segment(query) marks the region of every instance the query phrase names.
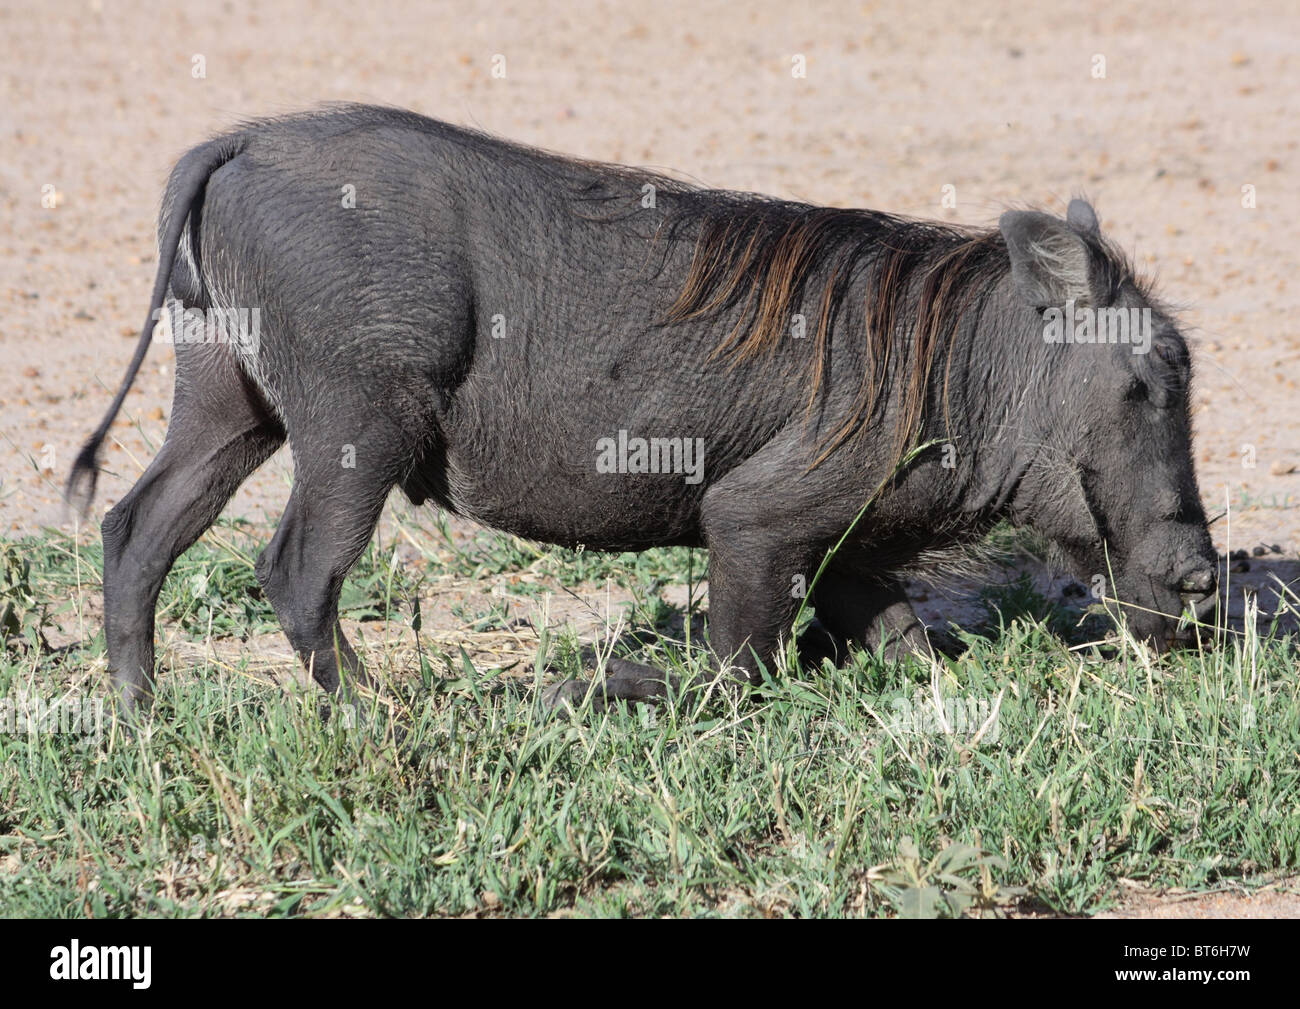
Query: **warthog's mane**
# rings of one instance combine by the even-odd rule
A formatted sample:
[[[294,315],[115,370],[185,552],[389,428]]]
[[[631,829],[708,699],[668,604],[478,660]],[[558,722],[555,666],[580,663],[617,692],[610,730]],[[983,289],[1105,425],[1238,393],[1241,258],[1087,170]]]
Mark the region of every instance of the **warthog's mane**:
[[[692,189],[674,195],[665,226],[670,232],[690,225],[697,235],[690,269],[665,320],[677,322],[739,307],[738,320],[716,345],[714,355],[742,360],[772,353],[789,336],[792,316],[810,301],[817,309],[808,322],[808,351],[803,362],[809,413],[828,380],[834,322],[851,298],[862,298],[861,344],[836,346],[860,354],[863,365],[856,399],[845,417],[836,417],[813,465],[860,432],[887,403],[894,408],[892,427],[893,463],[899,465],[923,431],[932,395],[942,403],[944,430],[950,431],[949,390],[957,331],[1011,269],[1006,243],[999,229],[962,227],[865,210],[817,206],[744,193]],[[1099,297],[1109,300],[1127,279],[1150,297],[1121,250],[1097,234],[1081,234],[1085,257],[1076,243],[1070,250],[1083,264]],[[1064,255],[1050,248],[1055,263]],[[897,391],[887,397],[887,382]]]
[[[742,360],[772,353],[789,336],[792,316],[807,302],[816,307],[807,324],[808,351],[803,364],[809,414],[829,379],[832,330],[850,297],[862,298],[861,378],[852,409],[833,423],[814,465],[866,426],[886,400],[883,395],[892,366],[897,389],[892,439],[899,460],[922,429],[936,366],[944,367],[944,401],[946,406],[950,340],[963,316],[1010,270],[1005,244],[999,232],[914,220],[874,211],[815,206],[743,194],[700,191],[677,198],[669,227],[693,222],[698,229],[694,255],[680,294],[667,311],[668,321],[681,321],[740,306],[738,321],[720,340],[713,353]]]

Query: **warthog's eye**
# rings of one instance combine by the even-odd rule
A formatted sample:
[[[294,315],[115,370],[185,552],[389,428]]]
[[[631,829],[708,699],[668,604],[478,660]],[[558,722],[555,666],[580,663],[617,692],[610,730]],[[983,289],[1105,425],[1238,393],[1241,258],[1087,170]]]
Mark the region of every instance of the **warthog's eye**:
[[[1175,492],[1157,494],[1155,502],[1155,509],[1159,520],[1165,522],[1172,522],[1185,520],[1188,514],[1188,510],[1184,505],[1182,496]]]

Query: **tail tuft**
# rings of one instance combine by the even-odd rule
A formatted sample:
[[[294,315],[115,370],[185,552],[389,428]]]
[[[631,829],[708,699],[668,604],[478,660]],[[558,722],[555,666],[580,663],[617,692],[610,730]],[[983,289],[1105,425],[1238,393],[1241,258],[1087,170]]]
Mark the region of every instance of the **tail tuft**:
[[[64,499],[83,519],[88,513],[95,493],[99,471],[97,457],[102,438],[93,435],[83,446],[74,463],[64,491]]]

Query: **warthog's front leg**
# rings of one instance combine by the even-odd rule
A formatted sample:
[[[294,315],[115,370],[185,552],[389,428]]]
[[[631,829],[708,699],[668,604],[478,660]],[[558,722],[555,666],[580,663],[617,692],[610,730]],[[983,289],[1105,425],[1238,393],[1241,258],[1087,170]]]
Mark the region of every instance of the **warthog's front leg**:
[[[934,654],[924,625],[916,614],[899,580],[891,576],[872,577],[855,573],[848,564],[832,562],[816,584],[813,601],[817,618],[833,638],[837,662],[846,656],[848,642],[871,651],[879,649],[887,660],[898,660],[912,655],[924,657]]]
[[[546,711],[557,709],[567,702],[575,707],[579,706],[591,691],[591,707],[598,712],[603,711],[618,701],[639,702],[664,699],[681,685],[677,676],[644,664],[611,656],[606,663],[604,679],[591,682],[576,680],[564,681],[546,688],[541,695],[541,704]]]
[[[784,639],[789,635],[816,555],[833,536],[835,519],[818,524],[815,502],[824,500],[825,491],[816,477],[774,496],[770,484],[772,472],[800,471],[800,463],[783,458],[800,450],[797,434],[775,441],[744,465],[730,472],[706,493],[702,511],[704,538],[709,552],[708,633],[714,668],[724,670],[737,679],[757,684],[763,667],[771,670]],[[661,697],[676,684],[671,674],[637,663],[613,659],[604,686],[595,688],[602,704],[615,700],[641,701]],[[552,705],[585,697],[588,684],[572,682],[551,688],[543,700]],[[852,500],[848,500],[843,510],[851,516]]]

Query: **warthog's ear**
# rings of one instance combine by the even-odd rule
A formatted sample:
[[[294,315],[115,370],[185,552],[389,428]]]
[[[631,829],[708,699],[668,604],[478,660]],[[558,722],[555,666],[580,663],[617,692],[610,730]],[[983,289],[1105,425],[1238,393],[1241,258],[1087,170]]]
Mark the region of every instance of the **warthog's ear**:
[[[1062,307],[1070,300],[1081,306],[1089,305],[1092,299],[1091,272],[1091,253],[1086,242],[1070,223],[1045,213],[1030,211],[1006,211],[1000,218],[999,226],[1008,248],[1014,287],[1019,297],[1035,308]]]
[[[1068,205],[1066,220],[1068,224],[1077,231],[1087,236],[1096,237],[1100,236],[1100,226],[1095,210],[1088,202],[1079,198],[1073,198]]]

